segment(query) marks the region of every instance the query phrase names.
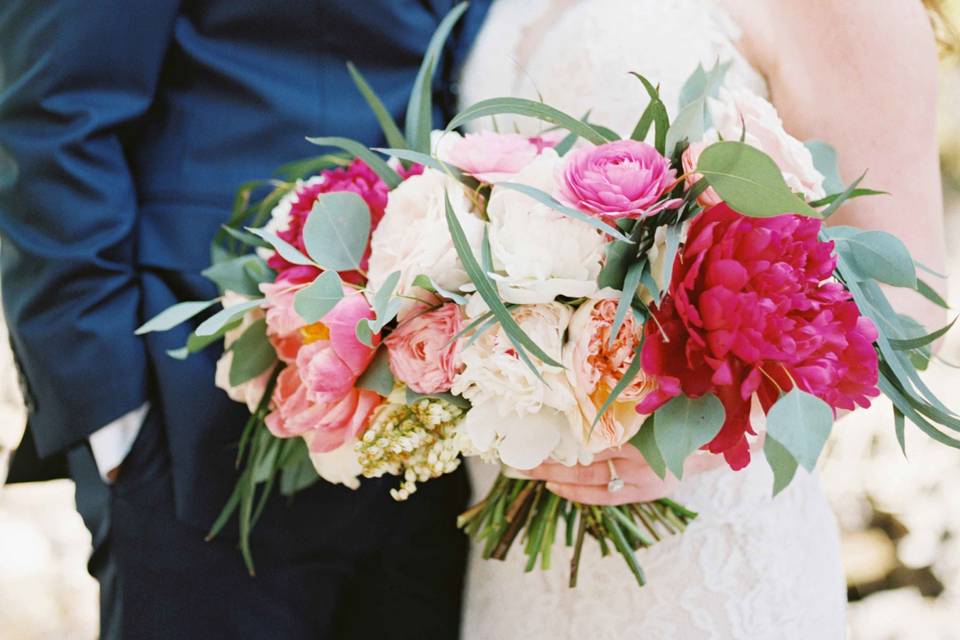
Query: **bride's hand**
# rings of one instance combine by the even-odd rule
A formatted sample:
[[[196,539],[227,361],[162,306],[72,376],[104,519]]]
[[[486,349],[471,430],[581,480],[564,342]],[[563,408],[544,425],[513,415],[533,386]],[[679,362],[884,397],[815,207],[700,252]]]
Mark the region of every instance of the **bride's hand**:
[[[601,452],[595,456],[595,461],[589,465],[566,466],[559,463],[545,463],[525,473],[529,478],[547,481],[547,489],[563,498],[580,503],[596,505],[616,505],[651,501],[668,496],[676,487],[679,481],[668,471],[664,480],[659,478],[636,448],[631,445],[626,445],[618,449]],[[689,457],[684,466],[684,474],[693,474],[716,468],[724,463],[723,457],[718,455],[699,454]],[[620,491],[610,492],[607,487],[611,477],[609,460],[613,462],[617,475],[626,483]]]

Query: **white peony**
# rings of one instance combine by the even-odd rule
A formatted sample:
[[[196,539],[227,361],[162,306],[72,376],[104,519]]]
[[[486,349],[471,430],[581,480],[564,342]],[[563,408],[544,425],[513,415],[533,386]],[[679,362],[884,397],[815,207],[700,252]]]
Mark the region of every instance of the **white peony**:
[[[540,378],[518,357],[515,348],[501,327],[497,325],[488,329],[470,345],[463,348],[457,358],[462,369],[454,379],[451,392],[470,400],[473,406],[464,420],[462,429],[478,453],[495,453],[505,464],[522,469],[532,468],[551,455],[572,463],[576,462],[578,449],[570,436],[571,420],[578,419],[575,399],[562,368],[545,364],[532,357]],[[561,358],[564,335],[572,313],[569,307],[555,302],[546,304],[521,306],[512,311],[517,323],[537,345],[558,362]]]
[[[342,484],[351,489],[357,489],[360,485],[359,477],[362,471],[355,448],[356,440],[349,440],[338,448],[328,452],[319,453],[311,452],[309,456],[318,475],[328,482],[335,484]]]
[[[569,218],[525,195],[511,189],[494,186],[488,207],[490,245],[495,273],[490,275],[497,281],[500,294],[505,301],[520,304],[533,304],[551,302],[561,295],[577,298],[592,295],[597,289],[597,278],[601,269],[605,242],[601,233],[586,223]],[[548,149],[509,181],[531,186],[549,194],[554,190],[556,168],[561,160],[553,149]]]
[[[810,200],[822,198],[825,194],[823,184],[824,178],[815,167],[812,154],[802,143],[787,132],[777,111],[769,101],[747,90],[722,88],[717,98],[708,98],[708,110],[713,126],[705,135],[704,140],[708,145],[721,139],[729,141],[740,140],[745,131],[744,142],[761,150],[772,158],[780,168],[787,184],[792,190],[803,194]]]
[[[449,290],[457,290],[470,281],[456,253],[446,222],[444,191],[448,194],[454,211],[475,254],[479,256],[484,224],[478,215],[470,194],[460,183],[439,171],[427,169],[420,175],[410,177],[390,193],[383,219],[372,235],[368,274],[368,287],[376,292],[392,272],[400,271],[401,275],[395,295],[410,295],[413,291],[413,281],[420,274],[428,276],[440,287]]]

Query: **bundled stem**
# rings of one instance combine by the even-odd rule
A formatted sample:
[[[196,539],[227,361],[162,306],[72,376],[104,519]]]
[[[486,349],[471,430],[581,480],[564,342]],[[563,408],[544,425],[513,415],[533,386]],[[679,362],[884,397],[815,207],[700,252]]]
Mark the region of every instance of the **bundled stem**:
[[[636,556],[636,551],[651,546],[666,536],[681,533],[698,514],[667,498],[652,502],[613,506],[587,505],[569,501],[547,491],[542,481],[509,478],[501,474],[485,498],[458,517],[458,526],[483,546],[483,558],[504,560],[518,537],[524,542],[523,549],[527,558],[526,571],[533,571],[539,557],[542,569],[549,569],[551,562],[551,550],[556,539],[560,519],[564,520],[566,546],[573,547],[569,584],[570,588],[576,587],[583,545],[588,534],[598,542],[603,555],[607,555],[612,547],[621,555],[640,586],[645,585],[645,576]]]

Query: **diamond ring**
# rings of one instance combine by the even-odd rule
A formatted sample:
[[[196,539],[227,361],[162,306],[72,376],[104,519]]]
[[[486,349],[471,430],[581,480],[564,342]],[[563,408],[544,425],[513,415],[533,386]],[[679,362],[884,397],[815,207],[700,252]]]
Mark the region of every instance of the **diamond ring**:
[[[619,477],[616,468],[612,459],[607,460],[611,478],[607,485],[607,490],[611,493],[615,493],[620,491],[624,488],[625,484],[622,478]]]

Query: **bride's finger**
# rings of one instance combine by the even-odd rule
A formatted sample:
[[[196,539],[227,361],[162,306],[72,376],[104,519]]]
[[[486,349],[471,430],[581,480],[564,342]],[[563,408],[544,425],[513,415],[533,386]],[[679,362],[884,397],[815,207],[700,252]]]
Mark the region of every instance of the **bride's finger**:
[[[606,462],[594,462],[593,464],[584,466],[568,466],[560,464],[545,463],[524,473],[528,478],[564,484],[579,485],[607,485],[611,478],[609,466]]]
[[[640,487],[630,484],[625,485],[620,491],[611,492],[604,486],[564,484],[549,482],[546,486],[549,491],[563,498],[576,502],[592,505],[618,505],[632,503],[653,501],[668,495],[670,487],[664,484],[654,487]]]

